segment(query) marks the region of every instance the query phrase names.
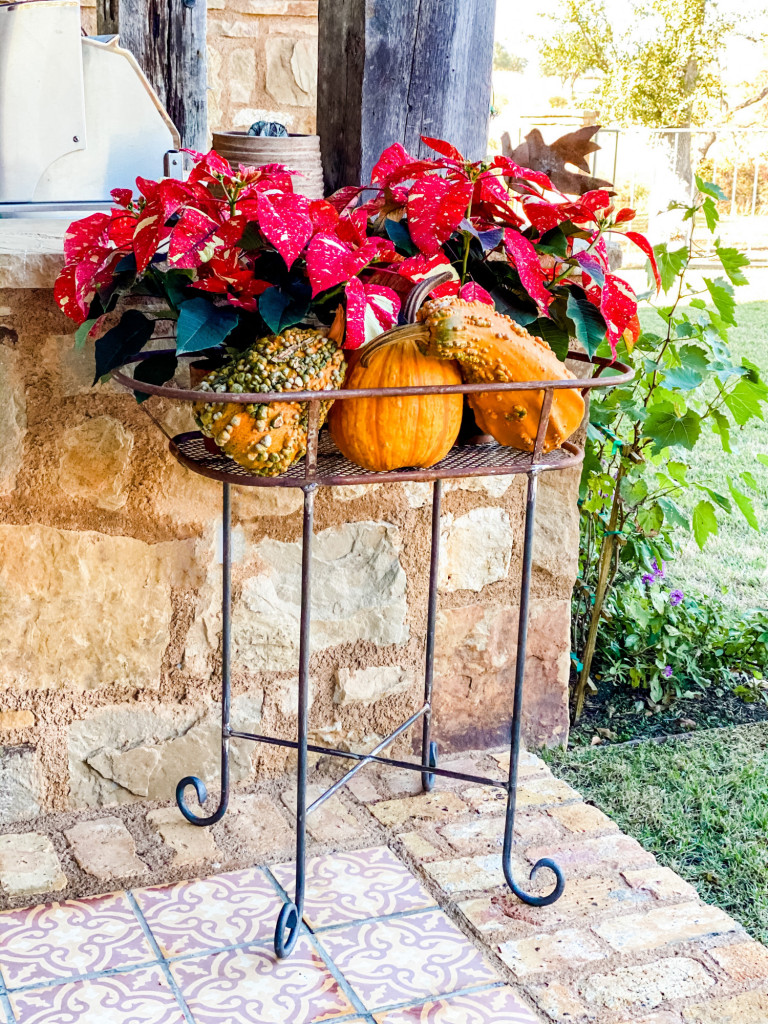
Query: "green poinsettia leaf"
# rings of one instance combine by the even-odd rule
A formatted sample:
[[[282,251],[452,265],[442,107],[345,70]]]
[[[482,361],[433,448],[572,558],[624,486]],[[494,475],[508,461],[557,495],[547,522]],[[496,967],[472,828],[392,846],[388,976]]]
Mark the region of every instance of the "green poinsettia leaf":
[[[104,334],[95,344],[95,368],[94,385],[112,370],[124,364],[133,356],[140,353],[153,334],[155,322],[137,310],[128,310],[123,315],[119,323]]]
[[[568,296],[566,311],[567,315],[573,323],[575,336],[592,359],[600,344],[606,338],[606,324],[598,308],[585,298],[581,298],[570,292]]]
[[[238,314],[234,308],[214,306],[208,299],[202,297],[189,300],[183,303],[180,309],[177,325],[177,353],[192,353],[216,347],[222,343],[238,323]]]
[[[136,364],[133,375],[135,380],[156,385],[161,385],[172,379],[176,371],[178,363],[176,354],[171,352],[157,352]],[[137,402],[141,403],[151,396],[145,393],[134,391]]]

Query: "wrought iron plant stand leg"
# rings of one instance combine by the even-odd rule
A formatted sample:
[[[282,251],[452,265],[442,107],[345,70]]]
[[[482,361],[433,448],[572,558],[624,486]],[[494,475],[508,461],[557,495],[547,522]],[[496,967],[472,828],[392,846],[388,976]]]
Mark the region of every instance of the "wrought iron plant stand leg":
[[[306,817],[369,763],[377,763],[420,772],[424,791],[431,791],[437,777],[502,788],[507,795],[502,863],[506,883],[520,900],[537,907],[555,902],[564,890],[564,877],[557,863],[547,858],[539,859],[530,872],[531,879],[545,867],[555,874],[555,887],[545,895],[529,894],[514,878],[512,858],[517,792],[537,487],[541,473],[580,465],[584,452],[567,440],[556,450],[544,455],[544,443],[555,389],[609,387],[629,382],[634,374],[627,366],[598,358],[591,360],[582,353],[570,353],[571,357],[598,367],[590,379],[538,382],[402,387],[353,392],[342,390],[324,392],[323,399],[343,400],[385,394],[393,397],[429,393],[463,393],[510,390],[544,392],[533,453],[495,445],[457,445],[440,463],[429,469],[371,473],[349,463],[319,431],[320,401],[316,392],[295,392],[291,399],[308,403],[307,451],[303,463],[294,464],[280,478],[258,478],[216,451],[210,452],[198,431],[170,437],[170,451],[180,463],[195,472],[223,482],[221,774],[218,808],[206,816],[194,812],[186,805],[186,789],[193,787],[201,807],[208,797],[205,783],[193,775],[180,780],[175,795],[184,817],[195,826],[212,826],[226,814],[230,787],[229,759],[231,739],[242,739],[297,750],[296,879],[293,901],[283,905],[275,931],[275,950],[278,957],[288,956],[298,940],[303,913],[306,875]],[[314,502],[317,487],[367,483],[428,480],[433,484],[428,612],[423,703],[410,717],[368,753],[349,752],[308,743],[310,628]],[[487,778],[438,767],[437,748],[431,736],[442,487],[442,479],[525,473],[527,480],[524,538],[508,776],[506,780]],[[231,484],[247,486],[275,486],[301,488],[304,495],[297,739],[291,740],[234,730],[231,718]],[[309,751],[355,762],[349,770],[308,807],[306,796]],[[199,391],[140,382],[116,370],[112,375],[125,387],[171,400],[193,402],[199,400]],[[422,724],[421,753],[419,761],[406,761],[382,756],[382,752],[419,720]],[[243,403],[285,401],[283,393],[253,394],[206,394],[206,401]],[[610,368],[614,376],[599,378],[603,370]]]

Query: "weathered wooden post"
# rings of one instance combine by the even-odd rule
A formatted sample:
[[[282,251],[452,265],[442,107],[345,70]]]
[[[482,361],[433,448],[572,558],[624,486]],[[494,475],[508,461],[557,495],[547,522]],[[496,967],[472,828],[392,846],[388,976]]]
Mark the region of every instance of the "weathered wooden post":
[[[398,141],[415,156],[422,152],[420,135],[447,138],[469,158],[477,159],[485,156],[490,105],[495,12],[495,0],[319,0],[318,132],[321,138],[326,191],[331,191],[345,184],[368,181],[374,161],[384,147]]]
[[[180,133],[183,146],[205,151],[208,145],[207,96],[206,0],[97,0],[97,26],[100,34],[119,34],[121,45],[133,53]]]

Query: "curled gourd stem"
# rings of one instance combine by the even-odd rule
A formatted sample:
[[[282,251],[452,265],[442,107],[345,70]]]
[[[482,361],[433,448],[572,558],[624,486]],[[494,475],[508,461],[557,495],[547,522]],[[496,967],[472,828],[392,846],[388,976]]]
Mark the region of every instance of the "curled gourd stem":
[[[427,329],[421,324],[408,323],[408,324],[390,330],[377,337],[362,350],[360,362],[364,368],[368,368],[372,355],[394,344],[409,340],[415,341],[419,338],[426,339],[428,335]]]
[[[454,276],[446,271],[427,278],[415,285],[409,294],[403,308],[403,316],[407,323],[414,323],[419,309],[423,303],[434,289],[452,280]]]

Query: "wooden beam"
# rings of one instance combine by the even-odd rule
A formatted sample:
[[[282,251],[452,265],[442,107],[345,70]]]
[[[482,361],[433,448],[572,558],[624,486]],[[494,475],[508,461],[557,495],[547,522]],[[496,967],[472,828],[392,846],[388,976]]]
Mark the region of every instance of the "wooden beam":
[[[121,45],[133,53],[180,133],[183,146],[205,151],[208,147],[207,96],[206,0],[97,0],[97,29],[100,34],[119,34]]]
[[[372,167],[382,149],[397,141],[416,156],[429,151],[420,143],[420,135],[437,136],[451,141],[471,160],[486,156],[496,0],[319,0],[318,130],[321,140],[326,189],[330,192],[344,184],[368,181]]]

